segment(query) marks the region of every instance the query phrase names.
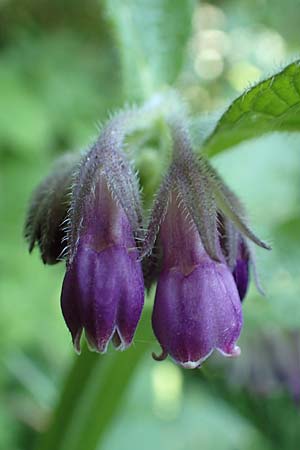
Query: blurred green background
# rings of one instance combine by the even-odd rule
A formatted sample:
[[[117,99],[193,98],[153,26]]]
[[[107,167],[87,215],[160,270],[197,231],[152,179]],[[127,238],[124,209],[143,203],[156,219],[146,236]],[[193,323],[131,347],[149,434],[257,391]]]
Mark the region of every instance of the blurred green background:
[[[300,137],[296,135],[275,134],[246,143],[221,154],[211,161],[247,205],[252,224],[258,233],[273,245],[272,253],[257,251],[258,269],[266,294],[263,298],[252,286],[245,303],[245,326],[241,340],[242,354],[238,360],[225,361],[217,355],[199,371],[182,371],[170,361],[159,363],[152,361],[150,352],[158,347],[149,331],[138,335],[135,346],[141,354],[141,362],[126,369],[126,353],[115,362],[113,349],[105,356],[75,356],[59,307],[60,288],[64,270],[63,264],[51,267],[42,266],[37,250],[30,256],[22,237],[23,220],[31,192],[47,173],[52,162],[63,151],[86,147],[97,134],[97,126],[124,103],[143,100],[158,86],[150,79],[148,69],[135,47],[140,38],[139,33],[146,33],[149,54],[153,54],[153,70],[178,89],[195,117],[220,109],[251,84],[292,60],[300,51],[300,1],[293,0],[230,0],[209,2],[173,1],[162,29],[168,34],[170,26],[176,27],[179,40],[186,33],[186,42],[181,53],[172,43],[164,50],[172,53],[173,66],[164,65],[163,42],[151,40],[151,26],[158,0],[116,1],[0,0],[0,209],[1,213],[0,292],[1,309],[0,318],[0,449],[23,450],[37,447],[68,450],[94,448],[109,450],[174,450],[297,449],[300,445],[300,195]],[[73,363],[85,358],[87,374],[90,366],[105,358],[112,367],[105,369],[111,382],[96,401],[89,430],[89,404],[86,398],[98,389],[104,376],[100,366],[89,386],[85,372],[75,371],[74,384],[69,377],[65,390],[72,385],[71,402],[61,408],[65,417],[74,412],[74,418],[62,426],[64,443],[51,445],[39,437],[49,427],[67,375]],[[82,430],[79,441],[75,436],[82,418],[87,421],[86,436]],[[88,448],[84,444],[90,432],[95,438]],[[128,8],[133,14],[120,14],[125,3]],[[135,88],[140,82],[143,78],[143,89]],[[134,27],[137,36],[130,34]]]

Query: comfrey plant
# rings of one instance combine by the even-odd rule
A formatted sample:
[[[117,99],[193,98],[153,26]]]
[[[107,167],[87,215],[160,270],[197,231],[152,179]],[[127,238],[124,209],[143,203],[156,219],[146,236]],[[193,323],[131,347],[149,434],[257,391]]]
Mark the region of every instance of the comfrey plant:
[[[157,114],[157,107],[150,104],[142,108],[122,112],[110,120],[102,130],[100,136],[84,155],[68,155],[60,159],[50,175],[34,192],[24,230],[31,251],[38,243],[44,263],[53,264],[65,258],[66,268],[61,297],[62,312],[73,339],[75,349],[79,352],[81,334],[84,329],[89,346],[100,353],[105,353],[110,342],[119,350],[124,350],[131,344],[142,312],[144,300],[144,285],[148,288],[156,281],[157,286],[152,319],[153,330],[162,348],[161,356],[153,355],[155,359],[162,360],[169,355],[179,364],[187,368],[197,368],[216,349],[226,356],[235,356],[241,353],[237,343],[243,324],[241,303],[247,291],[249,280],[249,265],[253,259],[248,240],[264,248],[269,247],[256,237],[247,225],[244,211],[238,199],[224,183],[205,158],[194,154],[185,119],[177,115],[160,117],[170,130],[172,153],[171,161],[158,189],[146,229],[138,178],[125,150],[125,138],[130,133],[151,124]]]

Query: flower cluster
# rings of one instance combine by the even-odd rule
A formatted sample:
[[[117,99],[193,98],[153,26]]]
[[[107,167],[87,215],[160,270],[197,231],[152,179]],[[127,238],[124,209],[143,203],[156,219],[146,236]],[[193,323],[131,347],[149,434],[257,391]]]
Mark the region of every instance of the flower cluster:
[[[145,230],[138,178],[124,152],[124,141],[138,111],[129,111],[118,115],[108,123],[93,146],[82,156],[68,156],[60,160],[53,172],[34,193],[25,228],[25,232],[31,251],[37,241],[45,263],[54,263],[66,258],[66,272],[62,287],[61,302],[62,311],[76,350],[80,352],[80,341],[83,329],[91,349],[105,353],[110,342],[119,350],[124,350],[131,344],[144,305],[144,286],[149,287],[153,282],[157,283],[152,319],[153,330],[162,349],[161,356],[153,355],[155,359],[163,359],[169,355],[179,364],[187,368],[197,368],[216,349],[227,357],[241,353],[237,343],[243,323],[241,302],[246,294],[249,280],[249,265],[253,257],[247,241],[251,240],[263,248],[268,247],[249,230],[242,206],[237,198],[227,187],[205,158],[195,156],[183,119],[169,119],[168,124],[172,141],[172,160],[155,197],[148,225]]]

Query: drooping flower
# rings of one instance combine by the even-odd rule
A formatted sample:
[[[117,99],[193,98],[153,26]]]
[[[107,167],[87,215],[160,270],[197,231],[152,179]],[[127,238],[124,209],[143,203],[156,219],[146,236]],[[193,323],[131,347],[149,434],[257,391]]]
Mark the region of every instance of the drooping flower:
[[[162,347],[164,357],[169,353],[175,361],[187,368],[194,368],[200,366],[205,359],[216,349],[226,356],[234,356],[239,354],[239,348],[236,344],[242,325],[242,314],[240,300],[233,277],[225,262],[216,262],[205,251],[199,234],[189,215],[180,204],[178,197],[173,192],[170,196],[166,214],[160,227],[160,238],[163,249],[163,268],[158,281],[152,320],[154,332]]]
[[[135,241],[141,224],[142,218],[137,181],[130,165],[121,152],[125,133],[123,123],[126,119],[126,114],[114,118],[102,132],[99,139],[81,161],[72,189],[67,241],[69,248],[66,273],[62,289],[61,304],[64,317],[72,335],[75,347],[80,350],[79,342],[83,328],[90,346],[97,351],[105,352],[110,341],[120,350],[127,348],[131,343],[142,311],[144,299],[144,287],[142,269]]]
[[[155,359],[164,359],[168,354],[178,363],[184,367],[191,368],[199,367],[206,358],[216,349],[226,356],[237,356],[240,351],[236,343],[239,337],[243,322],[240,298],[244,293],[241,288],[240,275],[236,269],[240,258],[238,241],[234,255],[231,248],[227,256],[222,249],[222,241],[217,224],[217,218],[221,213],[234,229],[235,236],[246,236],[265,248],[267,246],[257,238],[247,226],[237,207],[236,198],[221,181],[205,160],[196,158],[192,149],[187,131],[177,120],[172,126],[174,150],[173,161],[157,195],[144,244],[143,255],[150,253],[154,243],[162,247],[162,270],[159,274],[152,321],[154,332],[162,348],[162,354]],[[235,265],[231,267],[229,262],[233,257]],[[236,282],[233,275],[235,270]]]
[[[122,151],[124,138],[137,112],[133,110],[121,113],[112,119],[102,131],[100,136],[91,149],[84,154],[60,159],[52,172],[35,192],[24,229],[31,251],[37,241],[45,263],[56,263],[64,257],[67,264],[61,298],[62,311],[67,325],[72,335],[75,348],[80,352],[80,337],[84,329],[90,346],[96,351],[105,352],[111,340],[118,350],[126,349],[131,343],[142,311],[144,299],[144,286],[142,269],[136,242],[139,238],[142,219],[138,182],[129,162]]]
[[[123,209],[113,197],[107,186],[106,180],[100,176],[96,182],[93,190],[87,198],[84,205],[80,235],[75,256],[67,269],[63,285],[61,300],[62,310],[67,324],[72,334],[74,345],[79,351],[79,341],[83,327],[91,347],[100,352],[105,352],[111,339],[116,348],[122,350],[128,347],[132,341],[136,327],[142,311],[144,295],[143,277],[132,229],[128,219]]]

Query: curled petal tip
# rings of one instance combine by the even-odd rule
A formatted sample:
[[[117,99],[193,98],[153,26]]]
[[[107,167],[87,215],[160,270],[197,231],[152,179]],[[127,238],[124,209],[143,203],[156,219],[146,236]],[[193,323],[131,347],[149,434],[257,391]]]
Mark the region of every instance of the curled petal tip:
[[[241,350],[239,346],[235,346],[234,348],[231,356],[233,357],[237,357],[241,355]]]
[[[240,347],[236,345],[231,349],[229,351],[225,351],[221,349],[218,348],[218,351],[224,356],[229,358],[233,358],[237,357],[241,355],[241,351]]]
[[[162,349],[161,354],[158,355],[154,352],[152,352],[152,358],[156,361],[162,361],[166,359],[168,355],[168,352],[166,350]]]
[[[272,249],[271,245],[270,245],[265,242],[264,241],[260,240],[259,246],[269,251],[273,250]]]

